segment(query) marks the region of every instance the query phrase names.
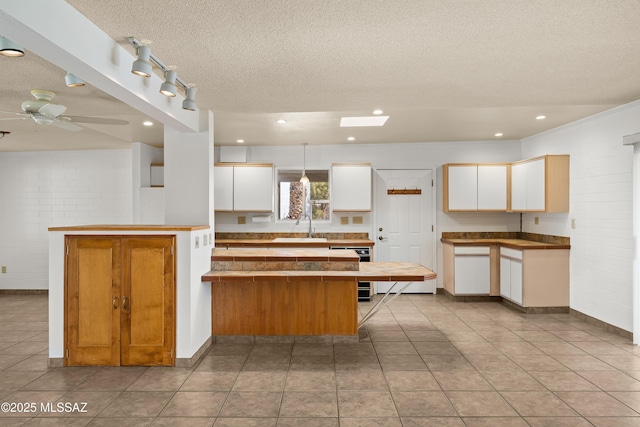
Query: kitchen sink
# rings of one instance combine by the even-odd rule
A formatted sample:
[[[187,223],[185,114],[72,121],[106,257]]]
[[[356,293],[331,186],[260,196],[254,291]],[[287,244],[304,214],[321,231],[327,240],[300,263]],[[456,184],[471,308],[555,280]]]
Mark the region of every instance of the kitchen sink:
[[[288,237],[285,237],[281,238],[277,238],[273,239],[273,243],[280,242],[296,243],[313,242],[326,242],[327,240],[326,238],[306,237],[301,238],[297,237],[293,237],[289,238]]]

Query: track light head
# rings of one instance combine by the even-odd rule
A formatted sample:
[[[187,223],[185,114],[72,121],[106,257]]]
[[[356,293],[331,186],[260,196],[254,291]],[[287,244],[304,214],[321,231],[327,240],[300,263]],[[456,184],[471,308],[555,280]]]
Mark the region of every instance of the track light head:
[[[78,87],[85,86],[85,82],[81,79],[74,75],[69,72],[65,75],[65,82],[68,88],[69,87]]]
[[[131,72],[135,74],[144,77],[150,77],[152,71],[152,67],[149,61],[150,56],[151,52],[149,47],[145,46],[139,46],[137,50],[138,58],[133,63]]]
[[[186,89],[186,97],[183,102],[182,107],[183,109],[191,111],[195,111],[197,107],[196,106],[195,100],[196,88],[194,87],[190,87]]]
[[[12,41],[3,36],[0,36],[0,55],[10,57],[21,57],[25,55],[24,49]]]
[[[160,88],[160,93],[166,96],[171,97],[175,97],[177,93],[177,89],[175,83],[177,76],[176,71],[172,70],[168,70],[166,73],[166,80],[162,84]]]

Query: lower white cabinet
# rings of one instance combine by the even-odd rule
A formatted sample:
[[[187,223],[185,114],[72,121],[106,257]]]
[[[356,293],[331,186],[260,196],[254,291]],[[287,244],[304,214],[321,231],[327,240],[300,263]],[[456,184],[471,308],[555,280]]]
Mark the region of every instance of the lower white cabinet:
[[[489,295],[490,291],[490,248],[487,246],[458,246],[454,248],[454,295]]]
[[[500,295],[520,305],[523,305],[523,274],[522,251],[506,248],[500,248]]]

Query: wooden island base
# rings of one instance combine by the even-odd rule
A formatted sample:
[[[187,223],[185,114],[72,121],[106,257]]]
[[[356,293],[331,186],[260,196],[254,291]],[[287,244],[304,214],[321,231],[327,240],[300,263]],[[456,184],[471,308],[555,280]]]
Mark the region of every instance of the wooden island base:
[[[212,314],[212,336],[325,336],[358,337],[358,282],[384,281],[407,282],[430,280],[437,276],[434,272],[418,264],[404,263],[360,263],[358,254],[351,250],[336,251],[321,249],[256,249],[234,250],[213,249],[212,254],[212,270],[202,276],[202,282],[211,282]]]
[[[326,335],[357,335],[357,280],[341,281],[241,281],[219,282],[212,285],[212,335],[291,336]]]

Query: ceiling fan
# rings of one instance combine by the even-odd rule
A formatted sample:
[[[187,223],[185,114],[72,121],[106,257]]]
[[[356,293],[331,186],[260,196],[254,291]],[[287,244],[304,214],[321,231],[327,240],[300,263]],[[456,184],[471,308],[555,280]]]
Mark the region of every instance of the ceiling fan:
[[[22,117],[0,118],[0,120],[19,120],[31,117],[37,124],[44,125],[50,125],[73,131],[79,131],[83,128],[74,124],[75,123],[101,124],[112,125],[126,125],[130,123],[124,120],[99,118],[95,117],[71,116],[62,115],[67,108],[66,106],[55,104],[51,102],[56,93],[46,90],[35,89],[30,91],[36,100],[29,100],[22,103],[21,107],[23,111],[19,112],[0,111],[1,113],[17,115]]]

